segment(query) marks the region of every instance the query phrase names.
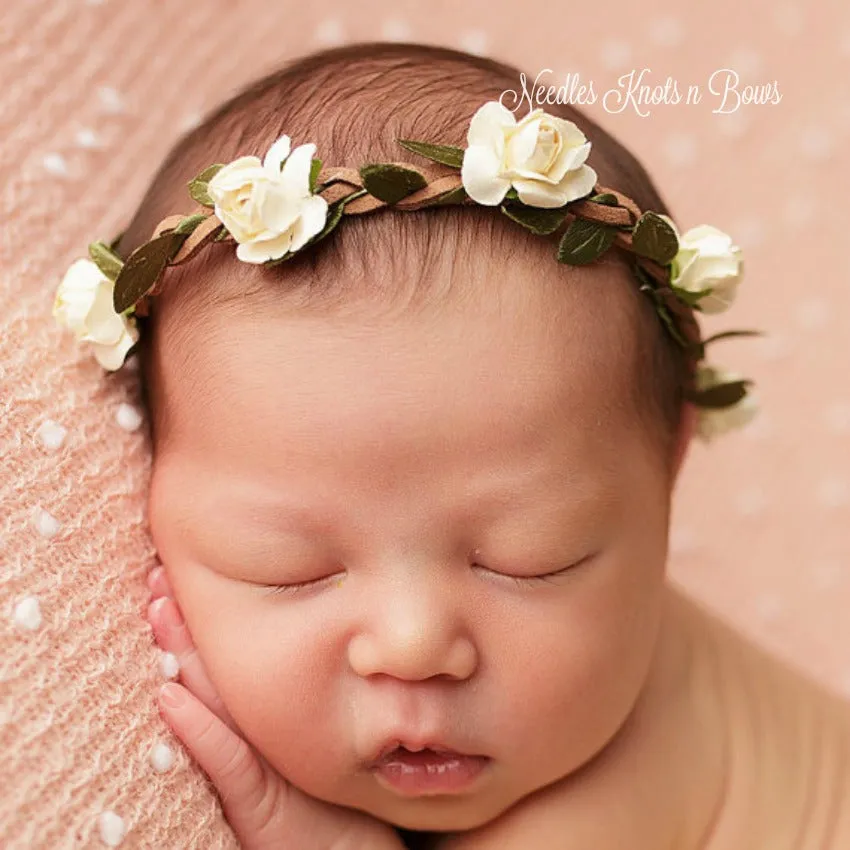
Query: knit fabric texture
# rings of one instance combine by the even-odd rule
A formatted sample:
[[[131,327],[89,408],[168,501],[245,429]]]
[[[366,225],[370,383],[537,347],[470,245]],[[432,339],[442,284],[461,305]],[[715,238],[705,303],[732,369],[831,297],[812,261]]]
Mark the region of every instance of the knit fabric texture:
[[[551,67],[554,86],[575,70],[603,91],[633,66],[651,65],[688,83],[700,68],[737,67],[748,80],[778,78],[781,85],[820,94],[722,116],[711,107],[655,107],[650,118],[587,109],[643,158],[686,227],[709,221],[735,235],[747,254],[748,276],[730,326],[765,328],[766,340],[729,342],[719,358],[756,379],[766,412],[751,430],[694,451],[678,495],[671,540],[671,570],[679,581],[758,640],[823,680],[850,693],[850,621],[847,617],[850,399],[846,391],[848,289],[840,274],[844,241],[842,216],[822,215],[847,169],[835,160],[850,127],[839,108],[847,66],[846,13],[806,14],[801,3],[770,4],[729,31],[738,3],[718,0],[713,17],[652,2],[622,6],[616,19],[587,4],[557,14],[545,6],[501,18],[485,0],[434,0],[421,8],[376,0],[334,9],[243,0],[238,3],[152,3],[140,0],[6,0],[0,28],[0,178],[0,746],[0,849],[5,850],[237,848],[214,788],[158,714],[158,686],[175,673],[174,660],[161,654],[146,623],[147,573],[157,562],[145,517],[150,461],[133,370],[109,374],[50,316],[54,292],[65,269],[96,239],[109,239],[123,229],[170,145],[222,99],[291,57],[345,40],[407,39],[483,52],[536,71]],[[810,262],[815,255],[823,272],[811,279]],[[544,13],[552,27],[526,25]]]

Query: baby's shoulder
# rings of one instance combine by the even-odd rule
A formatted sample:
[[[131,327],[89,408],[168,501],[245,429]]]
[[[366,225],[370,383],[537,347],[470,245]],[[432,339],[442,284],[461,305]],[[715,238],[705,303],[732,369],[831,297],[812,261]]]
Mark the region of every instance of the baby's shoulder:
[[[726,728],[728,759],[726,794],[713,833],[703,850],[735,850],[739,847],[840,850],[850,849],[850,703],[812,678],[801,669],[759,647],[726,624],[713,623],[711,628],[717,640],[719,679],[728,713]]]

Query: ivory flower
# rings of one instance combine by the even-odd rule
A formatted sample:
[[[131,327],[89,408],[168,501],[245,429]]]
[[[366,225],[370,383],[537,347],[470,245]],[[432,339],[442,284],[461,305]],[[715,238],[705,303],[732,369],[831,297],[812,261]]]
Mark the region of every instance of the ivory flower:
[[[700,225],[689,230],[679,238],[679,251],[671,264],[671,285],[692,294],[711,289],[710,293],[699,299],[697,306],[706,313],[713,314],[722,312],[729,308],[734,300],[743,275],[743,261],[741,248],[733,244],[731,237],[722,231],[710,225]],[[675,225],[669,217],[663,216],[675,229]]]
[[[114,282],[104,275],[95,263],[86,257],[75,261],[67,270],[56,292],[52,312],[54,319],[61,325],[73,331],[78,341],[92,343],[95,356],[102,367],[113,372],[122,367],[127,353],[139,337],[135,318],[116,313],[113,306]]]
[[[698,436],[707,441],[730,430],[742,427],[750,422],[759,411],[757,399],[748,391],[745,396],[734,405],[724,408],[699,408],[696,425]],[[717,385],[742,380],[742,375],[715,367],[702,365],[697,368],[695,380],[697,390],[705,390]]]
[[[493,206],[500,204],[511,187],[515,188],[521,203],[536,207],[555,208],[588,195],[596,185],[597,173],[585,164],[591,145],[575,123],[548,114],[538,107],[518,122],[510,111],[497,101],[490,101],[478,109],[470,123],[461,169],[462,184],[468,195],[479,204]]]
[[[208,183],[207,190],[214,203],[215,214],[238,243],[236,254],[240,261],[258,264],[280,258],[288,252],[296,252],[325,226],[328,205],[324,198],[310,192],[309,177],[316,145],[312,143],[301,145],[290,152],[290,137],[284,134],[269,149],[262,162],[255,156],[242,156],[221,168]]]

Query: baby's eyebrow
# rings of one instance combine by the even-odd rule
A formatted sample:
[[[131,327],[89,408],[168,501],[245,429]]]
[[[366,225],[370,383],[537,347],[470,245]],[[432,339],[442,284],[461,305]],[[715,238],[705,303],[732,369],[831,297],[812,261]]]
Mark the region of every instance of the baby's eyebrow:
[[[487,492],[468,493],[457,497],[454,508],[447,508],[446,516],[456,517],[456,521],[471,522],[506,519],[518,514],[527,516],[579,524],[583,517],[605,511],[617,500],[615,485],[607,478],[593,477],[575,481],[572,487],[546,490],[542,487],[523,487],[523,497],[517,498],[518,488],[517,482],[508,482]],[[338,521],[327,509],[306,504],[302,501],[276,494],[273,498],[249,493],[241,495],[231,490],[225,495],[224,504],[214,511],[215,515],[266,530],[317,535],[330,534]]]

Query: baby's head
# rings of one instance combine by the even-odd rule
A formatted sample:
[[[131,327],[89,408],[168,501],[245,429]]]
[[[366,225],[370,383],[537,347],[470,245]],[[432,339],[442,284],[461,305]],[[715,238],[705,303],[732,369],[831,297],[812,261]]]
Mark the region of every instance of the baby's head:
[[[170,267],[142,329],[141,366],[155,445],[149,516],[155,542],[206,668],[243,733],[283,775],[310,794],[412,829],[461,830],[489,821],[524,796],[576,770],[607,745],[632,710],[649,670],[660,620],[671,492],[693,421],[682,398],[688,364],[616,251],[586,267],[556,263],[554,242],[531,234],[492,209],[447,207],[346,217],[331,238],[271,269],[238,261],[231,243],[212,244],[184,265]],[[209,164],[263,151],[284,132],[295,146],[313,140],[326,166],[412,159],[397,137],[463,146],[470,118],[481,104],[519,86],[517,69],[449,50],[408,45],[370,45],[332,50],[294,63],[228,102],[179,144],[159,173],[118,248],[123,257],[148,238],[161,218],[189,210],[186,183]],[[403,796],[381,785],[365,764],[394,738],[491,757],[487,771],[463,794]],[[645,172],[627,151],[577,110],[559,105],[546,110],[576,122],[588,137],[599,182],[629,196],[642,210],[668,212]]]

